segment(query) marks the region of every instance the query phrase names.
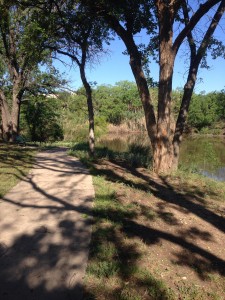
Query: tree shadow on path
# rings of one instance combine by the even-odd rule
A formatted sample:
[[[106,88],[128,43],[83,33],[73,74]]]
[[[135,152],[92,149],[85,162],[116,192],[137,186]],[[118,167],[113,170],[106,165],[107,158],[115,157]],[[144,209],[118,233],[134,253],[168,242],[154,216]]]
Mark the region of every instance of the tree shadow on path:
[[[35,167],[27,177],[23,177],[21,182],[0,200],[1,213],[0,230],[0,300],[33,300],[40,299],[47,300],[82,299],[83,276],[86,267],[91,233],[93,191],[87,180],[88,172],[78,160],[66,156],[65,151],[50,150],[46,153],[58,153],[59,157],[45,157],[43,153],[35,163]],[[56,181],[52,180],[51,176],[56,176]],[[42,175],[42,170],[46,171],[45,175]]]

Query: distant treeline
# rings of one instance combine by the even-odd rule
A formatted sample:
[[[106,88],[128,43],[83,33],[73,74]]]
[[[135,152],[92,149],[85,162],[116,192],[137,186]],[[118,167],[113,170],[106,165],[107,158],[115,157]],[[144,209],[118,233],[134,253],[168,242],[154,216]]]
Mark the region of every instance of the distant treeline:
[[[86,98],[84,89],[80,88],[77,92],[72,94],[64,92],[52,97],[39,96],[31,98],[22,104],[21,125],[22,133],[31,140],[40,141],[63,140],[76,141],[85,139],[88,133],[88,119]],[[112,124],[118,126],[122,126],[127,123],[131,124],[132,122],[137,125],[143,123],[143,117],[144,115],[142,106],[135,83],[127,81],[121,81],[114,85],[101,85],[93,88],[93,95],[95,118],[96,135],[102,134],[107,132],[107,125]],[[221,134],[225,126],[225,90],[220,92],[202,93],[193,95],[190,107],[187,127],[199,132],[205,133],[210,132],[216,134]],[[173,92],[173,109],[175,121],[182,96],[182,92],[178,89]],[[151,95],[156,106],[157,88],[151,90]]]

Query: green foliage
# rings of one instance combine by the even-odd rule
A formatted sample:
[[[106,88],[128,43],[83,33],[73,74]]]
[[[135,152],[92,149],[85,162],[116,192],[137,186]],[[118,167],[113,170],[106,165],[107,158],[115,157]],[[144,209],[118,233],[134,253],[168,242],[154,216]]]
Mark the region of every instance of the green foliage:
[[[96,137],[100,137],[107,132],[107,125],[110,123],[118,125],[127,122],[138,122],[143,115],[141,103],[135,83],[126,81],[121,81],[114,86],[108,85],[101,85],[96,87],[93,91],[95,118],[95,131]],[[46,140],[61,139],[57,126],[61,127],[65,141],[82,142],[86,142],[88,135],[88,122],[87,101],[84,88],[83,87],[73,94],[66,92],[61,92],[57,93],[58,98],[46,101],[43,100],[39,110],[46,110],[42,113],[42,119],[46,116],[52,123],[52,118],[48,118],[47,110],[49,114],[56,114],[53,124],[58,124],[55,128],[57,129],[55,134],[49,129],[52,133],[50,138],[49,134]],[[217,134],[221,133],[222,121],[225,117],[225,93],[222,91],[206,94],[194,94],[191,105],[188,123],[191,127],[195,127],[203,133],[212,133]],[[25,100],[22,109],[21,126],[24,133],[29,132],[30,137],[31,124],[26,131],[27,123],[25,116],[25,111],[28,107],[31,111],[36,109],[34,103],[36,102],[32,99],[30,107]],[[173,112],[176,117],[178,115],[180,102],[182,98],[182,90],[175,90],[172,97],[173,101]],[[146,157],[144,165],[150,165],[147,159],[148,155],[142,151],[144,149],[136,149],[133,156],[130,154],[130,160],[133,160],[132,164],[135,165],[135,160],[140,161],[139,152],[142,158]],[[157,98],[158,88],[152,89],[151,94],[155,104],[157,103]],[[32,112],[29,119],[37,123]],[[218,120],[221,120],[220,128],[216,128]],[[31,90],[37,94],[38,89]],[[132,153],[130,148],[127,152]],[[43,93],[45,90],[43,83]],[[210,131],[207,130],[210,126]]]
[[[216,122],[225,118],[225,111],[224,107],[225,103],[225,95],[223,91],[219,92],[215,92],[207,94],[195,94],[193,95],[190,107],[189,113],[188,122],[192,127],[196,127],[199,130],[204,130],[205,127],[210,126],[214,126]]]
[[[202,94],[198,95],[194,95],[190,106],[190,111],[188,121],[191,126],[195,127],[200,130],[204,127],[209,126],[218,120],[218,117],[216,113],[217,107],[216,99],[215,94],[201,95]]]
[[[143,112],[141,103],[135,83],[126,81],[121,81],[114,86],[108,85],[101,85],[96,87],[93,91],[95,119],[95,129],[96,137],[100,137],[107,132],[107,124],[111,123],[118,125],[129,121],[136,122],[143,116]],[[59,114],[57,123],[62,124],[64,138],[65,141],[83,142],[87,140],[88,134],[88,122],[87,101],[84,88],[82,87],[74,94],[70,94],[66,92],[60,92],[58,95],[58,106],[57,110]],[[188,123],[191,127],[195,127],[205,133],[209,125],[214,128],[217,121],[224,118],[225,97],[223,91],[219,93],[201,94],[194,94],[192,101]],[[172,97],[173,101],[173,111],[175,116],[178,116],[180,102],[182,97],[182,90],[175,90]],[[158,88],[153,88],[151,94],[155,104],[157,103],[157,98]],[[140,152],[142,157],[146,155],[140,151],[134,151],[135,155],[133,156],[134,164],[136,159],[140,159],[134,156]],[[212,132],[216,133],[220,133],[222,129],[216,129]],[[144,164],[148,165],[147,160]]]
[[[28,135],[32,141],[44,142],[62,140],[63,138],[63,132],[62,127],[59,121],[59,115],[60,117],[59,109],[58,100],[44,97],[40,96],[32,99],[26,103],[23,108],[23,114],[24,118],[23,123],[27,123],[28,129]]]
[[[132,82],[126,81],[120,81],[113,86],[109,85],[103,85],[99,86],[94,90],[93,95],[94,100],[95,114],[105,117],[106,121],[113,124],[118,125],[128,120],[134,120],[139,118],[143,115],[143,111],[142,106],[140,101],[136,84]]]
[[[79,142],[83,142],[87,140],[88,134],[88,126],[89,128],[88,120],[87,101],[84,89],[80,88],[76,94],[62,93],[59,94],[60,112],[60,118],[63,128],[64,136],[64,140],[69,141]],[[101,115],[95,115],[95,136],[98,137],[107,132],[107,123],[105,117]]]
[[[217,108],[216,112],[218,116],[218,118],[222,119],[223,121],[225,118],[225,90],[223,90],[219,93],[216,93],[216,97],[215,101],[216,99]]]
[[[7,62],[4,66],[4,79],[6,79],[3,85],[8,85],[13,80],[12,75],[12,69],[16,67],[18,72],[22,75],[26,75],[27,82],[31,72],[36,69],[39,63],[46,63],[50,56],[50,51],[44,46],[44,42],[46,39],[46,35],[40,24],[40,15],[41,11],[37,8],[33,7],[34,8],[23,7],[18,4],[11,3],[9,4],[4,1],[0,6],[0,13],[1,17],[0,22],[1,29],[0,40],[0,56],[3,62]],[[2,64],[0,68],[2,71]]]

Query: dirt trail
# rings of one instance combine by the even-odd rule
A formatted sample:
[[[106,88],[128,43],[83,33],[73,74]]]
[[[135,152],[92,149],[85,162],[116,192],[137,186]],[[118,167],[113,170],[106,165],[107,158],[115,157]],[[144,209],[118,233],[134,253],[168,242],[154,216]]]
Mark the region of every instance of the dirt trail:
[[[14,187],[0,202],[0,299],[5,300],[29,300],[52,300],[65,300],[70,299],[77,300],[82,299],[82,281],[84,276],[88,254],[88,250],[91,234],[91,211],[94,194],[91,177],[83,165],[76,159],[66,155],[66,149],[59,148],[53,150],[49,150],[39,153],[34,167],[26,178]]]

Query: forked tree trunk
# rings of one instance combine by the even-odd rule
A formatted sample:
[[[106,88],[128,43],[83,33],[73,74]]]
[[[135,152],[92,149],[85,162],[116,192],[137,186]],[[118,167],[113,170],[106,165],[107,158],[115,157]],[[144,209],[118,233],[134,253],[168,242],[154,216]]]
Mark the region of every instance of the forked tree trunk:
[[[128,14],[126,26],[127,30],[122,26],[118,19],[106,10],[103,15],[101,7],[101,13],[109,25],[123,41],[130,56],[130,65],[136,81],[142,103],[144,110],[147,130],[153,149],[153,168],[155,172],[169,172],[173,169],[177,169],[179,154],[179,149],[191,96],[194,88],[194,82],[191,87],[187,87],[184,92],[184,97],[175,130],[172,120],[171,104],[172,82],[174,63],[175,58],[179,48],[184,39],[188,36],[204,14],[206,14],[218,1],[208,1],[200,6],[198,10],[188,22],[187,26],[180,32],[174,42],[172,41],[173,35],[173,29],[174,19],[183,1],[166,1],[156,0],[155,4],[157,8],[157,15],[159,19],[159,39],[160,55],[159,59],[160,63],[159,93],[158,100],[158,113],[156,122],[155,115],[147,83],[142,66],[142,59],[137,46],[134,42],[132,31],[135,22],[132,15]],[[206,34],[206,40],[205,37],[199,50],[199,57],[204,54],[212,33],[217,25],[219,20],[220,16],[215,14],[212,23],[210,34]],[[223,0],[220,5],[220,14],[222,15],[224,11],[224,5],[225,1]],[[196,79],[197,72],[198,64],[196,69],[195,78]],[[192,75],[195,73],[191,70]]]

